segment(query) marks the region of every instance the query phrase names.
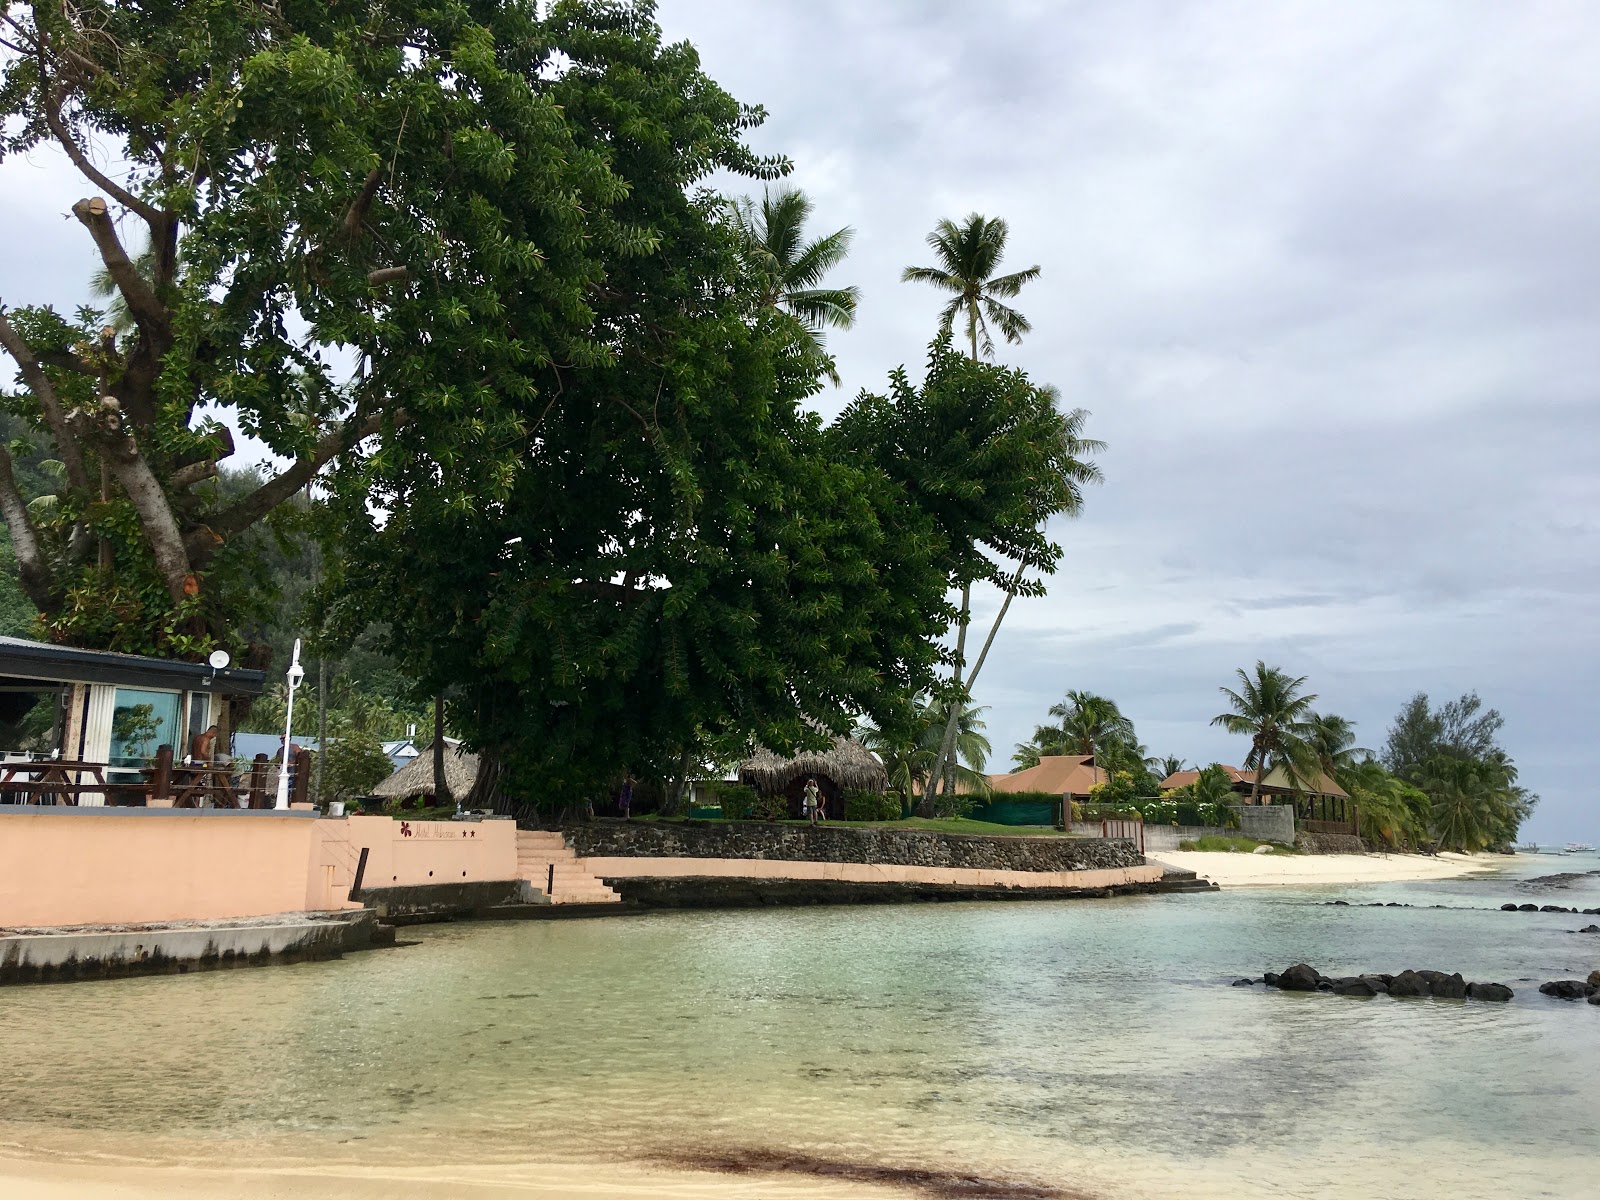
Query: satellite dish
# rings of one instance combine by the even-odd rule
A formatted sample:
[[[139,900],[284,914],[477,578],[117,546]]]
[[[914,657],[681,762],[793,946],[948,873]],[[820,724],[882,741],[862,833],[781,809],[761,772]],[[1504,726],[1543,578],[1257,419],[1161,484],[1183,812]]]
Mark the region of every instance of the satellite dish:
[[[225,669],[231,664],[231,657],[226,651],[218,649],[212,652],[208,659],[209,666],[216,672]]]

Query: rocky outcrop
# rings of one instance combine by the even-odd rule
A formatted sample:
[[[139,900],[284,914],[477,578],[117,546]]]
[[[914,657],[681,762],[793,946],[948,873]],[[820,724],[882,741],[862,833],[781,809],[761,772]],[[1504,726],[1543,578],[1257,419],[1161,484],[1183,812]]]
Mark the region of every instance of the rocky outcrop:
[[[1280,974],[1266,973],[1262,981],[1268,986],[1287,991],[1323,991],[1346,997],[1369,998],[1385,994],[1397,998],[1472,999],[1490,1001],[1509,1001],[1515,993],[1508,986],[1496,983],[1468,983],[1459,972],[1449,974],[1434,970],[1406,970],[1396,975],[1373,973],[1333,978],[1327,977],[1305,963],[1292,966]],[[1234,986],[1246,986],[1255,981],[1246,979],[1236,981]]]
[[[1040,836],[983,836],[829,825],[810,826],[751,822],[639,822],[605,820],[576,825],[562,831],[579,857],[707,858],[834,862],[1046,872],[1110,869],[1144,865],[1145,861],[1132,841]]]

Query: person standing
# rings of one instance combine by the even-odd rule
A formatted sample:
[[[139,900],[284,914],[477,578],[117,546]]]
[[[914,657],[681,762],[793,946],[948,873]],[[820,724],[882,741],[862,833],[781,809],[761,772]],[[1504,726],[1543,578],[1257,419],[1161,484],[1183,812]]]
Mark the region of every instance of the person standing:
[[[622,819],[631,819],[631,800],[633,792],[633,778],[629,772],[624,778],[619,795],[619,811]]]
[[[819,809],[819,789],[815,777],[809,777],[804,791],[803,806],[808,823],[814,826],[817,824]]]

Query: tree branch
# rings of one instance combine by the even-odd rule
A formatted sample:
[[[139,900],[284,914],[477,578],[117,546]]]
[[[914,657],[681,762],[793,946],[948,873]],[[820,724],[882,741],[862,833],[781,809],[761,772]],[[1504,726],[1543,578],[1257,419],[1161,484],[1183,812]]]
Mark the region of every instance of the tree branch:
[[[331,460],[381,430],[384,419],[383,414],[375,414],[356,425],[346,425],[324,435],[309,454],[298,459],[283,471],[229,507],[220,511],[207,523],[190,534],[186,543],[191,558],[198,565],[205,565],[228,540],[241,534],[299,491]],[[410,417],[402,409],[391,418],[396,426],[406,424]]]
[[[46,422],[55,440],[58,453],[65,466],[70,487],[86,490],[90,487],[89,478],[76,437],[70,427],[53,388],[40,363],[6,317],[4,307],[0,304],[0,342],[18,364],[25,382],[39,403]]]
[[[46,123],[71,160],[85,177],[120,203],[143,218],[151,226],[153,233],[168,220],[168,214],[136,196],[99,170],[90,160],[71,135],[61,117],[60,103],[49,80],[44,50],[41,43],[38,54],[41,88],[44,94],[42,108]]]
[[[207,479],[214,478],[219,474],[218,463],[214,460],[203,460],[179,468],[171,472],[168,477],[168,488],[173,493],[182,492]]]
[[[105,439],[104,460],[138,514],[142,531],[151,547],[157,569],[174,604],[181,604],[193,587],[191,562],[166,493],[131,434],[120,426]]]
[[[375,167],[369,172],[357,197],[353,200],[344,217],[342,225],[344,235],[347,240],[353,242],[359,237],[362,225],[378,190],[381,180],[380,171]]]
[[[44,611],[51,607],[52,597],[51,574],[40,546],[37,533],[15,479],[12,457],[4,445],[0,443],[0,512],[9,531],[23,589],[36,608]]]
[[[172,343],[170,316],[148,281],[141,276],[122,246],[104,199],[95,197],[79,200],[72,208],[73,213],[91,234],[109,273],[127,302],[129,310],[143,333],[158,347],[155,357],[159,358]]]
[[[368,273],[368,282],[370,286],[377,287],[409,279],[410,275],[409,267],[401,266],[392,266],[374,270]]]

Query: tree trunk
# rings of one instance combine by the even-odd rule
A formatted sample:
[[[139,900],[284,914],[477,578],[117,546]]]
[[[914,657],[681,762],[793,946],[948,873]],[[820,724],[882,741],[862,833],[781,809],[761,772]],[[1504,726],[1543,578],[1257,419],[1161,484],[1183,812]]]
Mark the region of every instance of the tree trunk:
[[[445,726],[444,719],[445,711],[443,694],[438,694],[435,698],[434,738],[432,747],[435,803],[447,805],[453,803],[445,767]]]
[[[963,700],[959,690],[951,704],[945,730],[918,814],[931,818],[939,790],[944,781],[944,770],[954,746]],[[965,664],[965,644],[970,618],[970,583],[963,587],[961,608],[958,618],[958,634],[952,683],[958,690],[961,686]]]
[[[325,655],[319,654],[318,677],[318,747],[313,784],[314,794],[314,802],[320,805],[323,799],[324,765],[327,752],[327,665]]]

